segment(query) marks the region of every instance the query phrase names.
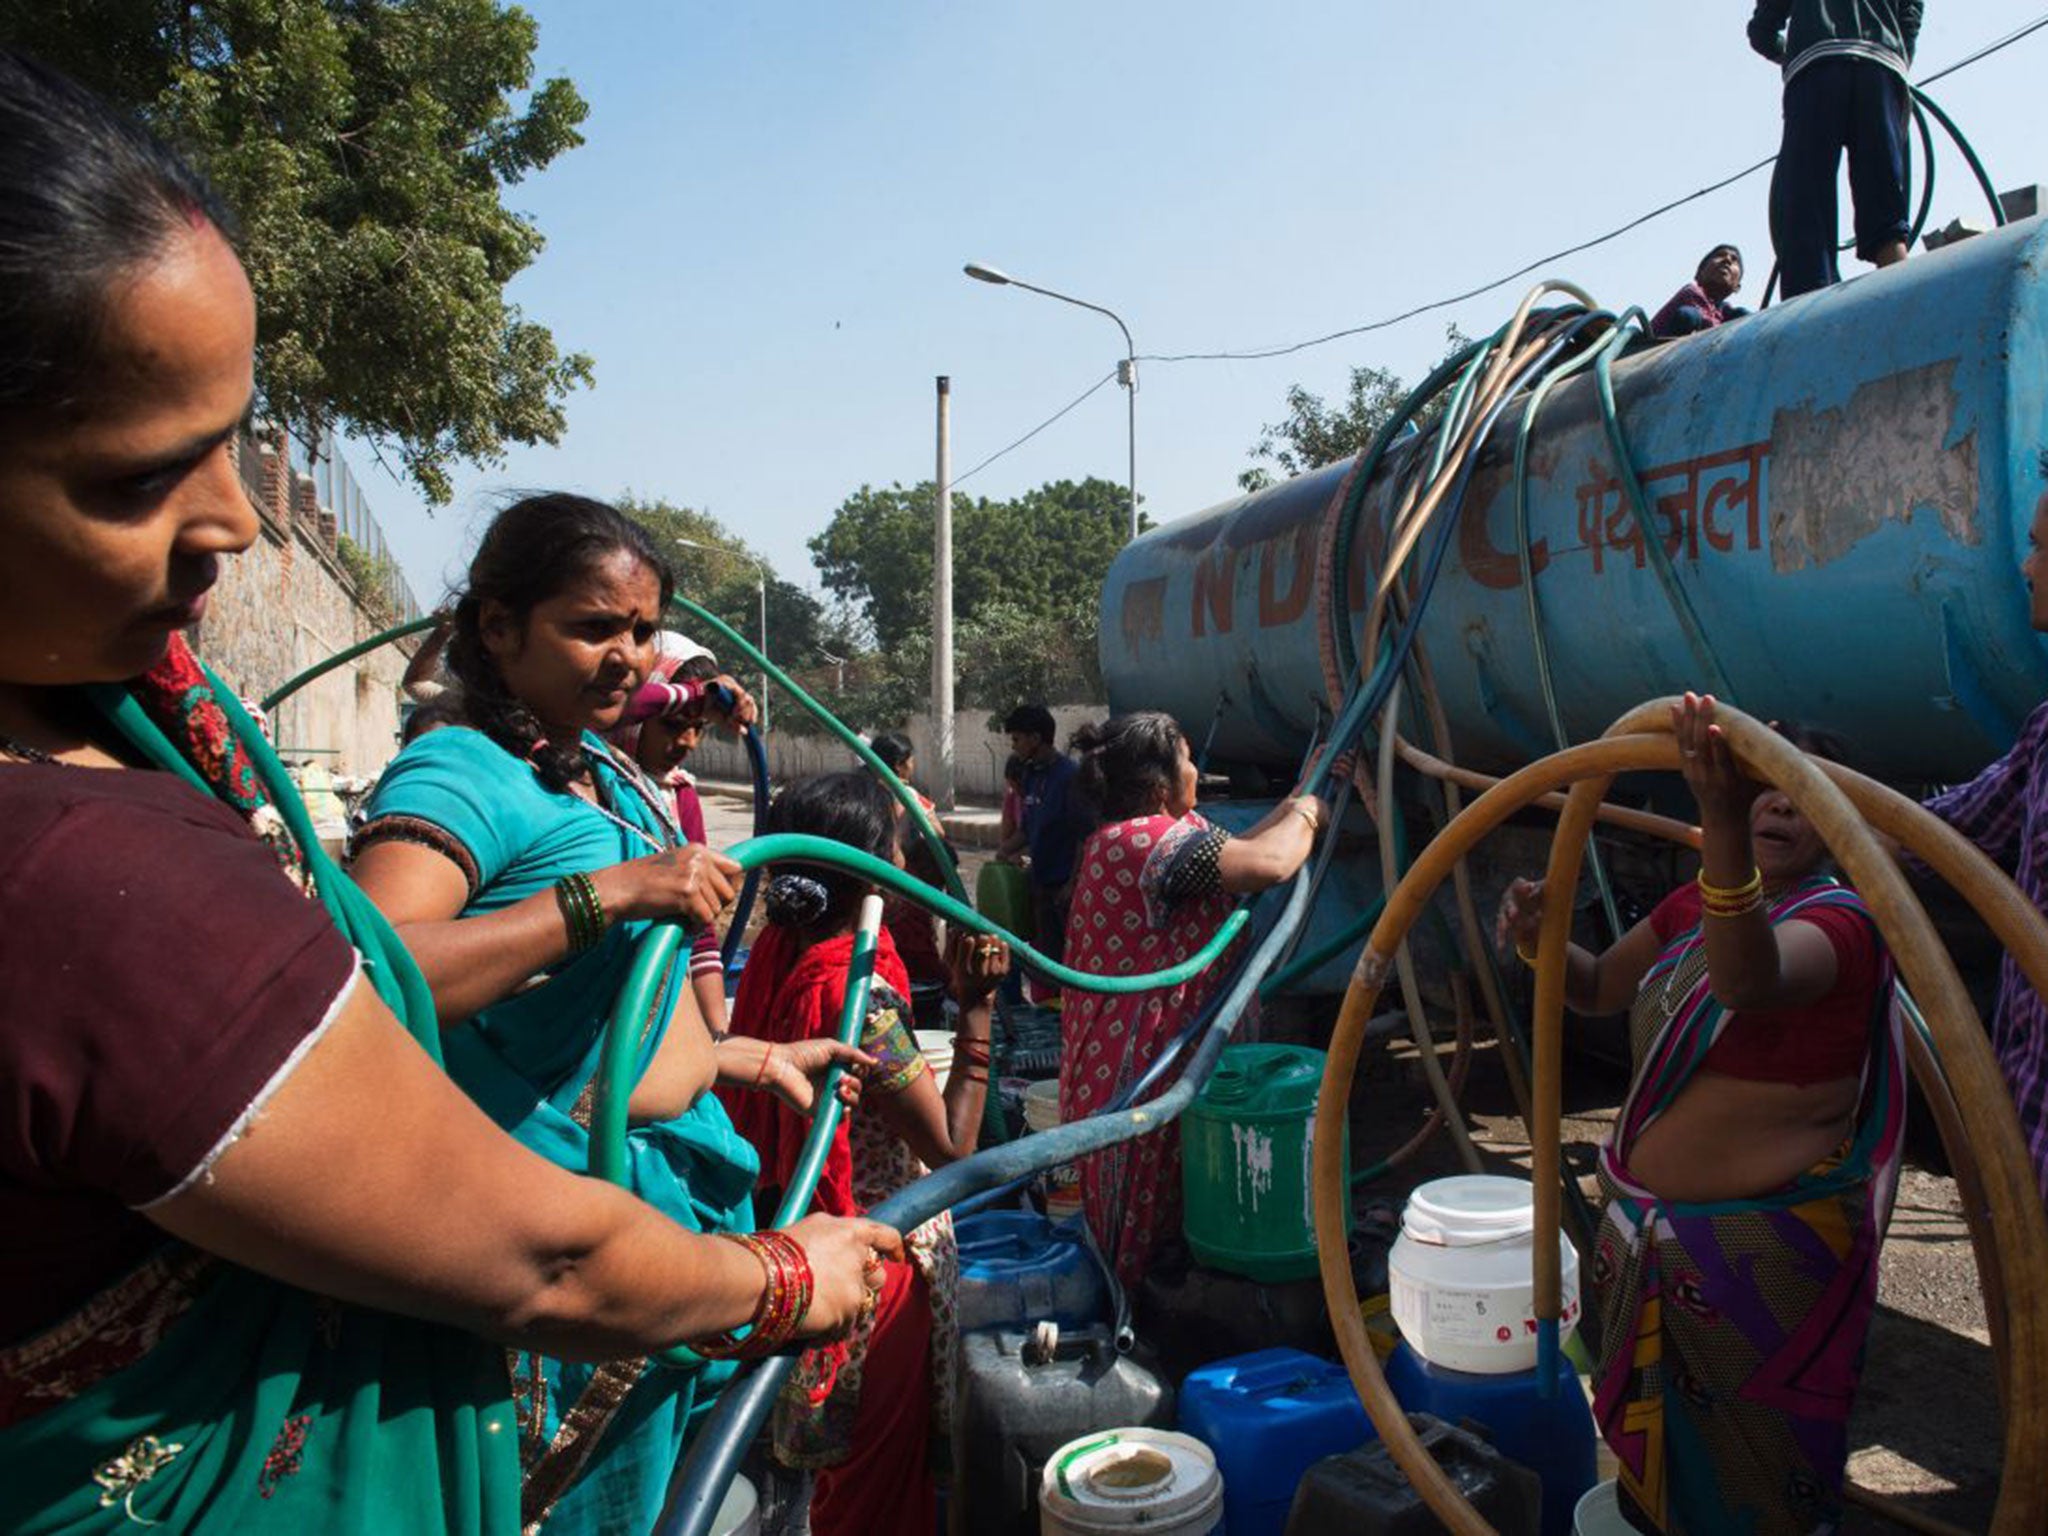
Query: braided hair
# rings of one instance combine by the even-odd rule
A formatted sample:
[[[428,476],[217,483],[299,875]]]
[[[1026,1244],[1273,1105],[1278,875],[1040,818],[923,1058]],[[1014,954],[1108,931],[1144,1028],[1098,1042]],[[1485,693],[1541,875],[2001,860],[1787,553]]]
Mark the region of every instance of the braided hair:
[[[522,627],[536,606],[563,593],[619,551],[626,551],[656,575],[664,610],[675,586],[671,569],[646,529],[607,503],[567,493],[529,495],[505,507],[492,522],[472,560],[465,589],[458,598],[446,654],[449,671],[460,681],[465,720],[515,756],[531,762],[545,788],[560,792],[586,772],[579,741],[549,741],[536,715],[511,692],[482,638],[482,613],[485,602],[501,603]]]

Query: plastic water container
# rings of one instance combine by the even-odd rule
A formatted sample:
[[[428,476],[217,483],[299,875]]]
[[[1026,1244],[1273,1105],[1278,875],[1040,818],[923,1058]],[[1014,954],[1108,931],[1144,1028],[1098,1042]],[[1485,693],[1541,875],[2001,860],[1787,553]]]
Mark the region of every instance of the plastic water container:
[[[963,1333],[993,1327],[1024,1329],[1050,1318],[1067,1330],[1109,1320],[1109,1290],[1101,1269],[1075,1230],[1029,1211],[988,1211],[959,1219],[956,1224],[959,1264],[956,1307],[959,1328]]]
[[[952,1529],[978,1536],[1028,1536],[1039,1530],[1040,1473],[1055,1452],[1079,1438],[1112,1426],[1171,1425],[1174,1395],[1138,1356],[1119,1354],[1107,1324],[1072,1331],[1050,1326],[1028,1332],[997,1329],[963,1335],[952,1447]]]
[[[914,1030],[914,1037],[919,1050],[931,1070],[936,1088],[943,1094],[950,1072],[953,1059],[953,1034],[947,1030]]]
[[[1027,872],[1019,865],[990,860],[977,875],[973,902],[977,910],[1021,940],[1031,942],[1035,936],[1032,901]]]
[[[1197,1536],[1220,1529],[1225,1485],[1207,1446],[1187,1435],[1157,1428],[1103,1430],[1059,1448],[1043,1469],[1040,1488],[1041,1536],[1103,1536],[1139,1530],[1150,1536]]]
[[[1141,1334],[1158,1353],[1168,1379],[1178,1383],[1192,1372],[1212,1362],[1274,1348],[1288,1348],[1315,1356],[1334,1358],[1337,1352],[1327,1299],[1319,1278],[1269,1282],[1198,1265],[1182,1270],[1161,1262],[1146,1276],[1137,1301]],[[1350,1256],[1354,1285],[1362,1296],[1386,1291],[1385,1249],[1361,1233],[1353,1233]]]
[[[1577,1504],[1571,1529],[1575,1536],[1638,1536],[1636,1529],[1621,1513],[1616,1482],[1609,1480],[1598,1484],[1585,1493]]]
[[[1402,1231],[1389,1256],[1389,1284],[1394,1318],[1407,1342],[1429,1362],[1476,1374],[1529,1371],[1536,1365],[1537,1333],[1533,1291],[1534,1210],[1531,1186],[1526,1180],[1492,1175],[1467,1175],[1431,1181],[1413,1191],[1403,1215]],[[1580,1313],[1578,1256],[1561,1232],[1558,1238],[1562,1257],[1561,1336],[1572,1332]]]
[[[1267,1281],[1302,1279],[1318,1273],[1311,1175],[1314,1117],[1327,1055],[1318,1049],[1287,1045],[1234,1045],[1225,1048],[1213,1075],[1182,1119],[1183,1224],[1190,1248],[1201,1263]]]
[[[752,1483],[744,1476],[735,1474],[713,1520],[710,1536],[756,1536],[760,1529],[758,1495]]]
[[[1082,1205],[1079,1168],[1072,1164],[1060,1164],[1046,1171],[1043,1180],[1047,1216],[1057,1221],[1078,1215]],[[1056,1078],[1034,1083],[1024,1093],[1024,1119],[1027,1130],[1033,1132],[1053,1129],[1062,1123],[1058,1103],[1058,1082]]]
[[[1451,1423],[1478,1425],[1498,1451],[1536,1473],[1542,1483],[1541,1526],[1542,1536],[1571,1536],[1576,1504],[1597,1479],[1596,1432],[1590,1408],[1573,1363],[1559,1350],[1551,1398],[1542,1396],[1536,1370],[1506,1374],[1476,1374],[1433,1365],[1404,1344],[1385,1362],[1386,1382],[1406,1411],[1426,1413]]]
[[[1362,1449],[1323,1459],[1311,1466],[1297,1490],[1286,1528],[1286,1536],[1439,1536],[1444,1527],[1406,1479],[1383,1442],[1376,1441]],[[1478,1436],[1426,1415],[1410,1415],[1410,1421],[1425,1449],[1478,1513],[1502,1536],[1537,1536],[1540,1495],[1537,1475],[1511,1461]]]
[[[1282,1536],[1297,1485],[1310,1466],[1321,1457],[1355,1449],[1378,1437],[1342,1365],[1295,1349],[1277,1348],[1220,1361],[1192,1372],[1180,1386],[1179,1428],[1210,1446],[1223,1479],[1225,1524],[1230,1536]]]

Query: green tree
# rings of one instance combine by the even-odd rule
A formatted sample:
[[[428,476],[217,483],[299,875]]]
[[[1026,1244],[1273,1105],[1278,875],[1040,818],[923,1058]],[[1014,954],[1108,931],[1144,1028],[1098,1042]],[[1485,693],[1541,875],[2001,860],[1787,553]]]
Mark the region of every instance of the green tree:
[[[588,357],[560,354],[550,333],[505,301],[504,288],[542,249],[538,228],[503,205],[502,191],[578,144],[586,106],[568,79],[554,78],[529,91],[537,25],[524,11],[489,0],[0,0],[0,38],[35,53],[140,114],[202,163],[240,217],[240,243],[259,306],[258,383],[265,412],[309,433],[336,420],[392,450],[431,500],[447,500],[453,463],[496,461],[507,443],[555,442],[562,435],[566,392],[593,377]]]
[[[1067,614],[1077,596],[1094,603],[1111,560],[1126,540],[1128,491],[1112,481],[1052,481],[1008,502],[956,495],[953,501],[955,616],[962,629],[999,602],[1038,619]],[[926,481],[916,486],[862,487],[839,506],[826,528],[808,542],[823,585],[861,616],[881,651],[896,651],[911,635],[929,632],[934,524],[934,487]]]
[[[807,666],[822,659],[827,648],[824,606],[810,593],[777,575],[756,551],[709,513],[656,499],[639,499],[628,493],[616,505],[651,531],[675,567],[680,592],[705,607],[748,639],[758,642],[760,618],[759,572],[765,570],[769,656],[784,667]],[[735,671],[747,670],[734,659]]]
[[[1278,475],[1257,462],[1238,476],[1239,486],[1250,493],[1265,488],[1279,478],[1289,478],[1359,453],[1399,409],[1411,390],[1398,375],[1383,367],[1357,366],[1350,370],[1348,389],[1343,402],[1333,405],[1301,384],[1291,385],[1286,394],[1286,415],[1282,421],[1265,425],[1250,451],[1251,458],[1276,466]],[[1470,343],[1455,324],[1446,327],[1446,358]],[[1420,425],[1426,425],[1438,413],[1434,404],[1422,414]]]

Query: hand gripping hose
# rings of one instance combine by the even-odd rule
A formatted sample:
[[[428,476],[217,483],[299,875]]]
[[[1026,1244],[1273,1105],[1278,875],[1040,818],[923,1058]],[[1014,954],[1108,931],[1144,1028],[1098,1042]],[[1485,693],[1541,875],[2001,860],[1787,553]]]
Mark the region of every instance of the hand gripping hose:
[[[1971,1167],[1981,1173],[1994,1255],[1979,1255],[1980,1271],[2036,1287],[2048,1283],[2048,1227],[2011,1100],[1961,981],[1898,870],[1858,819],[1856,800],[1937,872],[1954,880],[2039,987],[2048,988],[2048,925],[2007,880],[1965,854],[1954,836],[1909,802],[1867,793],[1864,781],[1826,774],[1776,735],[1729,707],[1716,714],[1748,772],[1783,789],[1813,824],[1870,907],[1911,990],[1925,1002],[1941,1055],[1936,1090],[1970,1106]],[[1565,750],[1522,769],[1480,796],[1428,846],[1394,892],[1356,971],[1332,1039],[1313,1152],[1314,1202],[1324,1284],[1339,1347],[1358,1391],[1390,1453],[1432,1511],[1455,1536],[1484,1536],[1492,1530],[1421,1446],[1386,1385],[1365,1328],[1340,1242],[1349,1183],[1341,1152],[1342,1115],[1370,1016],[1391,967],[1391,955],[1453,863],[1508,817],[1545,794],[1574,785],[1547,876],[1556,890],[1572,889],[1595,806],[1615,773],[1677,767],[1666,699],[1635,710],[1599,741]],[[1536,1206],[1535,1276],[1540,1352],[1555,1361],[1561,1282],[1558,1246],[1562,982],[1571,904],[1547,904],[1538,948],[1532,1181]],[[2006,1456],[1993,1536],[2031,1536],[2048,1527],[2048,1460],[2038,1453],[2048,1429],[2048,1315],[2041,1308],[2000,1306],[2006,1343]]]
[[[1299,873],[1293,880],[1280,919],[1257,947],[1214,1015],[1213,1021],[1178,1082],[1150,1103],[1064,1125],[980,1153],[928,1175],[869,1211],[870,1218],[907,1231],[973,1194],[1148,1133],[1178,1117],[1209,1078],[1239,1014],[1255,990],[1257,977],[1268,967],[1307,909],[1307,883]],[[668,1503],[656,1528],[657,1536],[706,1536],[732,1475],[794,1362],[786,1356],[769,1362],[727,1390],[693,1441],[672,1485]]]

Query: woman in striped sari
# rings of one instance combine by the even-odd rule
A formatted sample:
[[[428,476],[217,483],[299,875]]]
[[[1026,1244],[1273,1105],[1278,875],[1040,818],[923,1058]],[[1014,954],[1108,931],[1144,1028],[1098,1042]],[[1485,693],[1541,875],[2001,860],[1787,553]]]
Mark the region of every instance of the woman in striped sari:
[[[1833,1531],[1840,1519],[1847,1421],[1876,1292],[1877,1258],[1895,1189],[1904,1112],[1903,1054],[1895,1026],[1893,965],[1861,900],[1828,876],[1820,837],[1787,797],[1744,777],[1713,719],[1713,700],[1690,695],[1673,711],[1684,774],[1700,805],[1702,870],[1599,957],[1573,946],[1568,957],[1567,1002],[1579,1013],[1629,1012],[1634,1079],[1599,1164],[1607,1207],[1590,1266],[1601,1312],[1595,1412],[1619,1463],[1623,1510],[1638,1529],[1680,1536],[1739,1531],[1755,1536]],[[1503,900],[1498,936],[1531,959],[1544,899],[1540,882],[1515,881]],[[1802,749],[1835,756],[1813,733],[1785,732]]]

